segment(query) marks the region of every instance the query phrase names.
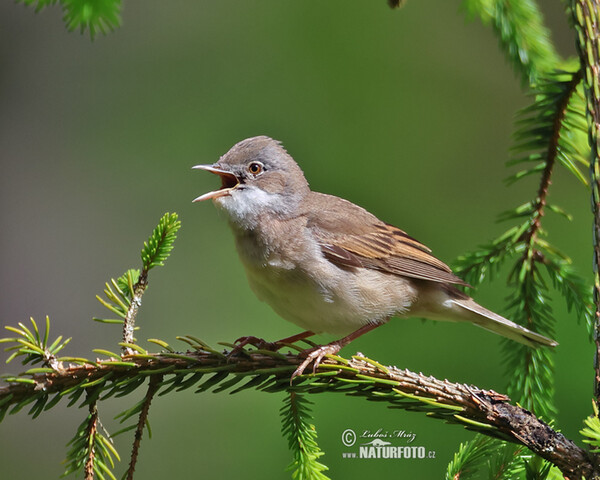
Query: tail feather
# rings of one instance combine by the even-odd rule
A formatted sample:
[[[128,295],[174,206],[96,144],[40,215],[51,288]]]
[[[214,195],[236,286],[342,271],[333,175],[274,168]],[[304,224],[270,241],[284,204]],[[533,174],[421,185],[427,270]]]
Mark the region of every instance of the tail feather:
[[[531,347],[549,346],[553,347],[559,345],[556,341],[529,330],[483,307],[470,298],[452,299],[454,304],[470,313],[468,320],[480,327]]]

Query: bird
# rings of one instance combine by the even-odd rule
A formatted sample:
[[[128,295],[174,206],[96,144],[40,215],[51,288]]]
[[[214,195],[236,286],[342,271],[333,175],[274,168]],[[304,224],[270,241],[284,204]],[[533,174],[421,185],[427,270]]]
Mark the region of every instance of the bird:
[[[292,374],[291,381],[313,363],[313,373],[325,356],[337,353],[354,339],[386,323],[392,318],[420,317],[428,319],[468,322],[532,348],[558,345],[556,341],[523,327],[480,305],[457,287],[469,285],[434,255],[429,248],[402,230],[381,220],[360,206],[336,196],[312,191],[299,165],[279,142],[267,136],[256,136],[238,142],[214,164],[191,167],[220,176],[221,188],[196,197],[192,202],[211,201],[227,218],[235,239],[235,244],[251,288],[260,301],[267,302],[278,315],[304,329],[301,333],[275,342],[267,342],[254,336],[242,337],[235,342],[240,345],[277,347],[322,333],[337,335],[339,340],[304,350],[304,360]]]

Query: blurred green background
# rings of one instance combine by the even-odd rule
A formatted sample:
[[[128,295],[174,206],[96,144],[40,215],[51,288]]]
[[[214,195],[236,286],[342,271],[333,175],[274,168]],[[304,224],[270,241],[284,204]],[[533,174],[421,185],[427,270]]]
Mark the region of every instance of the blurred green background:
[[[537,186],[535,177],[506,189],[503,182],[514,113],[527,102],[490,29],[466,20],[457,1],[409,2],[403,10],[391,11],[383,1],[299,0],[146,1],[124,1],[123,27],[95,40],[65,31],[58,7],[39,13],[8,1],[0,3],[0,209],[2,213],[0,319],[2,325],[50,315],[54,334],[74,337],[65,354],[90,357],[92,348],[116,349],[120,329],[92,322],[91,317],[105,314],[95,297],[108,279],[140,265],[139,249],[164,211],[176,211],[184,223],[168,266],[152,272],[139,321],[139,343],[154,337],[175,343],[175,335],[192,334],[212,344],[249,334],[276,340],[299,331],[256,300],[249,289],[226,224],[211,204],[191,204],[192,198],[217,186],[215,177],[189,170],[196,163],[211,163],[240,139],[264,133],[280,140],[301,165],[314,189],[349,198],[425,242],[445,262],[497,236],[506,226],[495,223],[497,213],[533,198]],[[277,416],[284,394],[195,394],[188,392],[155,399],[150,415],[154,438],[143,442],[136,478],[290,478],[283,470],[292,461]],[[332,478],[393,477],[440,478],[460,442],[473,434],[417,413],[393,410],[355,398],[329,394],[311,397],[320,441]],[[468,325],[396,320],[349,345],[342,353],[363,352],[378,361],[503,392],[507,382],[498,337]],[[66,444],[87,412],[60,405],[33,422],[24,413],[8,417],[0,427],[2,479],[58,478]],[[556,379],[559,429],[573,439],[591,408],[593,351],[583,330],[558,297],[553,305],[559,319]],[[573,257],[577,268],[591,278],[591,222],[588,193],[571,176],[557,169],[550,198],[576,216],[572,224],[550,215],[545,221],[552,241]],[[415,443],[437,452],[436,460],[342,460],[341,433],[346,429],[400,429],[416,433]],[[542,4],[560,53],[574,54],[573,40],[558,1]],[[507,291],[502,279],[478,290],[476,299],[501,312]],[[119,429],[111,417],[137,400],[138,396],[101,404],[101,417],[109,432]],[[131,439],[123,435],[116,441],[124,460],[118,471],[125,470]],[[18,363],[1,367],[1,373],[21,371]]]

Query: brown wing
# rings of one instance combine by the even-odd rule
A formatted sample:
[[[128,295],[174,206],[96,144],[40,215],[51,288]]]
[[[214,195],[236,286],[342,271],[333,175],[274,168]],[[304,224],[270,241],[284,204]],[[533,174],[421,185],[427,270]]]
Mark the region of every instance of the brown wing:
[[[437,282],[467,285],[464,281],[454,275],[449,267],[431,254],[431,250],[398,228],[382,222],[362,208],[337,197],[311,192],[311,200],[318,208],[307,209],[319,214],[308,216],[307,226],[319,243],[324,256],[334,264],[345,267],[357,267],[370,268],[393,274]]]

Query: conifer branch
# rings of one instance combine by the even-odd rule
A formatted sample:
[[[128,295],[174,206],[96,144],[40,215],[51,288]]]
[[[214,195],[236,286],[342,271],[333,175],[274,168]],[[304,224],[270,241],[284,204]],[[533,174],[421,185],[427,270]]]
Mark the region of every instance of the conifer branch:
[[[519,113],[511,164],[535,164],[516,173],[507,179],[509,184],[532,174],[540,174],[538,189],[534,199],[501,215],[500,220],[512,219],[519,222],[483,249],[460,258],[458,271],[470,284],[477,285],[487,278],[492,278],[502,263],[510,257],[517,257],[509,279],[515,288],[510,298],[511,319],[553,338],[553,326],[555,322],[548,307],[548,283],[542,274],[542,265],[550,282],[565,297],[569,311],[574,309],[579,319],[584,319],[591,332],[591,292],[583,278],[576,273],[569,258],[545,240],[542,219],[548,209],[571,219],[560,207],[548,203],[548,194],[557,161],[583,183],[588,184],[577,163],[587,166],[586,147],[581,140],[586,128],[583,113],[583,102],[578,87],[581,82],[581,71],[573,72],[556,71],[537,76],[536,85],[532,92],[533,103]],[[554,384],[551,351],[544,349],[531,349],[504,341],[507,371],[511,372],[508,393],[524,407],[545,418],[551,418],[555,413],[553,402]],[[513,478],[528,467],[527,453],[507,446],[498,449],[489,473],[509,472],[505,478]],[[458,472],[477,460],[477,453],[481,447],[473,440],[463,447],[448,469]],[[538,474],[542,478],[546,467],[538,462],[533,462]]]
[[[0,388],[0,414],[11,408],[10,414],[16,412],[42,392],[46,397],[55,396],[50,405],[56,404],[60,398],[71,396],[91,385],[97,390],[95,397],[102,400],[116,394],[122,396],[136,389],[150,376],[164,375],[162,381],[156,385],[160,395],[193,387],[202,392],[214,388],[215,393],[234,388],[232,394],[251,387],[266,392],[292,391],[312,393],[337,392],[388,403],[390,407],[421,411],[427,414],[481,433],[525,446],[558,467],[565,476],[574,479],[600,475],[598,456],[581,448],[522,407],[511,404],[508,397],[495,391],[439,379],[395,367],[386,367],[359,354],[349,359],[331,355],[319,368],[317,374],[304,376],[290,388],[289,379],[291,374],[304,358],[298,355],[277,353],[258,350],[245,350],[238,355],[228,356],[209,348],[205,351],[199,344],[195,351],[154,354],[134,354],[119,360],[100,360],[83,365],[68,365],[63,371],[25,374],[21,377],[28,382],[12,382]],[[145,399],[140,407],[135,407],[126,415],[144,408]]]
[[[324,473],[328,468],[317,460],[324,454],[316,443],[317,435],[314,425],[310,424],[310,402],[293,390],[287,398],[285,403],[280,412],[282,417],[283,424],[282,431],[288,438],[289,446],[294,455],[294,460],[289,466],[287,470],[293,470],[292,478],[316,480],[330,480]]]
[[[448,466],[445,479],[448,480],[466,480],[471,478],[475,478],[479,470],[490,458],[497,451],[501,444],[500,440],[478,434],[472,440],[462,443]]]
[[[531,216],[532,220],[531,225],[524,235],[523,241],[528,247],[528,251],[533,248],[537,236],[541,227],[541,219],[544,215],[553,170],[558,156],[560,136],[569,103],[576,92],[578,84],[581,80],[582,74],[581,69],[573,74],[571,80],[568,81],[562,93],[558,98],[558,102],[554,109],[545,162],[544,169],[540,178],[540,182],[535,201],[533,212]],[[523,256],[529,256],[528,252]]]
[[[511,164],[535,162],[535,166],[519,172],[510,178],[511,182],[535,173],[540,173],[538,189],[532,200],[502,215],[502,219],[518,220],[517,224],[480,251],[461,256],[456,272],[474,286],[493,273],[507,258],[517,257],[508,279],[514,289],[510,297],[510,319],[552,338],[555,320],[548,308],[548,283],[542,275],[544,269],[549,280],[574,301],[568,305],[575,305],[578,314],[585,319],[589,316],[589,295],[584,284],[569,265],[570,259],[543,239],[542,219],[547,210],[562,212],[559,208],[548,203],[549,189],[557,160],[579,179],[580,172],[568,157],[580,147],[569,139],[570,133],[565,130],[565,121],[576,122],[579,117],[577,88],[581,79],[581,73],[556,72],[538,80],[533,103],[520,113],[513,151],[516,155]],[[506,366],[512,374],[508,390],[510,395],[527,408],[546,418],[551,418],[555,411],[552,398],[554,389],[551,352],[546,349],[533,350],[523,346],[505,342]]]
[[[80,424],[74,437],[68,444],[71,448],[67,454],[66,467],[63,476],[82,471],[86,480],[93,480],[97,476],[99,480],[111,479],[116,480],[112,472],[114,465],[114,459],[120,460],[118,453],[112,444],[112,440],[107,438],[98,431],[101,425],[97,407],[99,389],[81,389],[80,392],[86,391],[86,397],[81,406],[88,405],[88,414],[85,420]],[[46,408],[53,406],[52,401]]]
[[[577,47],[584,75],[584,87],[586,99],[586,110],[588,122],[588,140],[591,148],[590,169],[592,205],[594,220],[593,236],[594,258],[593,268],[594,274],[595,330],[595,339],[596,353],[594,363],[595,376],[594,383],[594,393],[597,403],[600,403],[600,53],[599,49],[600,35],[600,0],[572,0],[570,4],[573,23],[577,33]]]

